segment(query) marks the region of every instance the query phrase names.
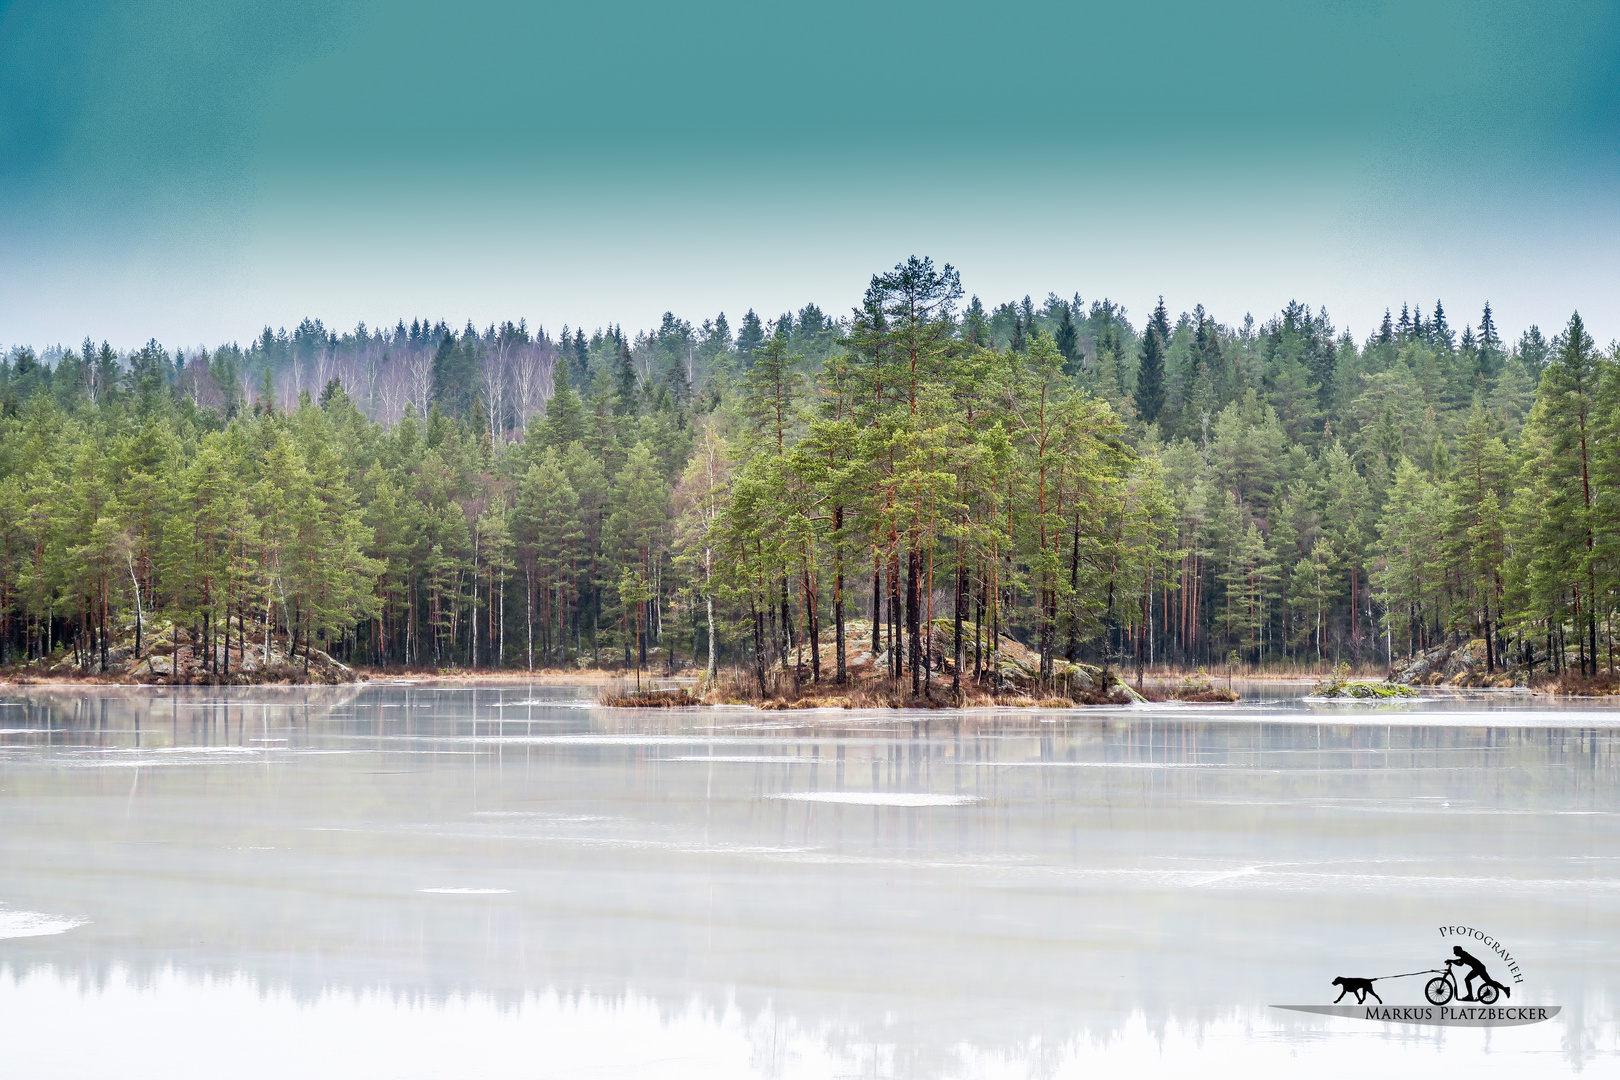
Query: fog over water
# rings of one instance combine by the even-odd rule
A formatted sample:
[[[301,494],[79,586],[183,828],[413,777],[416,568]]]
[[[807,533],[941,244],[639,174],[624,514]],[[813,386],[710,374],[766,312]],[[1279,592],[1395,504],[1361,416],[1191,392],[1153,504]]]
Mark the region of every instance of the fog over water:
[[[10,1076],[895,1076],[1077,1076],[1096,1068],[1166,1076],[1212,1065],[1256,1075],[1354,1075],[1427,1066],[1508,1075],[1608,1072],[1620,1051],[1613,1011],[1620,947],[1620,710],[1513,693],[1352,706],[1300,701],[1305,686],[1249,685],[1238,707],[1173,705],[1102,709],[942,712],[597,709],[589,688],[512,684],[474,689],[376,683],[352,688],[42,689],[0,695],[0,1035]],[[1467,943],[1520,1004],[1561,1006],[1548,1023],[1493,1030],[1389,1025],[1281,1012],[1273,1004],[1330,1004],[1335,976],[1384,977],[1441,966],[1451,924],[1477,928],[1502,942],[1521,969],[1518,983],[1488,945]],[[1377,981],[1387,1004],[1420,1004],[1423,977]]]

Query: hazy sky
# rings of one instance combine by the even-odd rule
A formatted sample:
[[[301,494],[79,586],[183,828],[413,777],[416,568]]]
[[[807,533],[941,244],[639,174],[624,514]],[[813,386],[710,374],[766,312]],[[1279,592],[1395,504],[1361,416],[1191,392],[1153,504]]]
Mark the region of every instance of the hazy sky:
[[[928,2],[570,3],[391,0],[64,0],[0,5],[0,346],[108,339],[126,347],[154,336],[172,347],[241,339],[310,314],[337,329],[421,316],[450,321],[652,325],[666,308],[693,320],[752,307],[768,315],[812,301],[841,315],[874,273],[915,252],[953,263],[986,303],[1052,292],[1123,301],[1138,323],[1160,293],[1175,313],[1202,302],[1221,320],[1264,319],[1297,297],[1365,337],[1388,306],[1441,299],[1458,329],[1489,299],[1505,332],[1560,326],[1577,306],[1601,342],[1620,334],[1620,4],[1461,2]]]

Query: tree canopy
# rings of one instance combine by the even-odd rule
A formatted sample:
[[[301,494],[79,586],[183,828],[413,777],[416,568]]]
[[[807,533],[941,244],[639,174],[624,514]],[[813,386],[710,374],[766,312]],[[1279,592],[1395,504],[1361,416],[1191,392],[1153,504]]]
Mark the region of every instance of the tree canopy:
[[[0,362],[0,646],[10,661],[68,649],[87,671],[184,628],[223,676],[245,649],[319,650],[374,665],[543,667],[584,662],[790,670],[819,681],[843,681],[852,622],[893,679],[917,694],[994,674],[998,642],[1013,637],[1041,654],[1044,675],[1059,656],[1116,664],[1377,661],[1456,635],[1485,639],[1491,662],[1594,672],[1610,663],[1620,586],[1620,357],[1595,343],[1577,314],[1551,340],[1534,327],[1508,346],[1489,304],[1457,334],[1442,307],[1404,304],[1361,343],[1334,327],[1325,310],[1294,302],[1264,324],[1221,325],[1200,306],[1173,319],[1162,300],[1137,329],[1120,304],[1051,294],[989,306],[964,294],[957,270],[915,256],[873,277],[860,305],[839,319],[812,304],[773,318],[717,314],[695,325],[669,312],[654,330],[464,326],[420,319],[340,334],[306,318],[290,334],[266,329],[247,346],[172,353],[155,341],[125,353],[86,338],[78,349],[15,349]]]

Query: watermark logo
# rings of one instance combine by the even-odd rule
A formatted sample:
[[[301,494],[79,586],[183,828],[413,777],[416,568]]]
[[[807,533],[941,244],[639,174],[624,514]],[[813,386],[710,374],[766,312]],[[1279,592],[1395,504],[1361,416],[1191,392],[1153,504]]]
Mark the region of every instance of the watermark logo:
[[[1560,1012],[1560,1006],[1513,1001],[1515,986],[1521,989],[1525,978],[1518,962],[1498,939],[1471,926],[1450,925],[1439,928],[1443,943],[1437,950],[1437,966],[1380,976],[1335,976],[1329,983],[1338,993],[1332,1003],[1317,1005],[1278,1005],[1272,1007],[1294,1011],[1388,1023],[1486,1027],[1520,1026],[1550,1020]],[[1420,989],[1422,1001],[1409,1001]]]

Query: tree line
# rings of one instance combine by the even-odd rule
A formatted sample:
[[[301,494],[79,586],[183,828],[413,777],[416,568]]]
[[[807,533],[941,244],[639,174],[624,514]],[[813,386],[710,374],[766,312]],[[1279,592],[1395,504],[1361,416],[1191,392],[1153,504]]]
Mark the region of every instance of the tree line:
[[[1549,341],[1535,326],[1507,345],[1488,306],[1457,335],[1443,310],[1403,305],[1362,342],[1297,302],[1264,323],[1219,324],[1199,306],[1172,319],[1162,300],[1137,327],[1120,304],[1071,296],[986,305],[964,295],[956,270],[914,257],[873,278],[858,308],[834,319],[812,304],[770,320],[747,311],[734,334],[724,313],[695,326],[668,313],[656,329],[546,332],[522,322],[454,330],[442,320],[336,334],[315,321],[216,349],[13,348],[0,364],[0,651],[11,662],[67,650],[88,671],[183,634],[221,676],[251,652],[423,667],[697,666],[836,683],[847,677],[852,630],[898,685],[922,694],[996,676],[999,642],[1010,636],[1040,653],[1046,678],[1059,656],[1118,665],[1377,662],[1457,636],[1485,639],[1489,665],[1594,675],[1612,665],[1612,622],[1620,590],[1620,356],[1595,344],[1577,314]]]

